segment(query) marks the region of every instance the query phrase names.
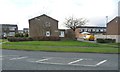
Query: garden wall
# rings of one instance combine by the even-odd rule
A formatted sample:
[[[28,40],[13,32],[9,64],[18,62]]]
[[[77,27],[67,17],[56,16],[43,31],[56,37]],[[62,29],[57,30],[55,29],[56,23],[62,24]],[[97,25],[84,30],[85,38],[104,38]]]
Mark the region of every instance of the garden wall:
[[[106,39],[104,38],[112,39],[116,39],[116,43],[120,43],[120,35],[95,35],[95,39],[100,38]]]

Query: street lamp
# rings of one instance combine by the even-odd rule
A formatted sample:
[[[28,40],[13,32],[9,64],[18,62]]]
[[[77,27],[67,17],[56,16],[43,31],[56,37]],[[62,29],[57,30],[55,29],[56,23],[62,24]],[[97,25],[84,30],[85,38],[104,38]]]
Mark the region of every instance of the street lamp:
[[[107,26],[108,20],[108,16],[106,16],[106,28]]]
[[[106,27],[107,29],[108,17],[108,16],[106,16]],[[106,32],[106,40],[107,38],[107,30]]]

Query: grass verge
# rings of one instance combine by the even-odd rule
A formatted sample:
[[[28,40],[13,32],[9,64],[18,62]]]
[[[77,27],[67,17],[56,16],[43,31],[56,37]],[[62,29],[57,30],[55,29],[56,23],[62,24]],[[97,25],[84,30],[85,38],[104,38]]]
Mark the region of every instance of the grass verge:
[[[108,44],[105,45],[101,44],[97,44],[84,42],[74,41],[30,41],[26,42],[7,42],[2,45],[2,48],[5,49],[20,50],[26,50],[41,51],[48,51],[63,52],[80,52],[95,53],[118,53],[118,49],[117,45],[112,46]]]

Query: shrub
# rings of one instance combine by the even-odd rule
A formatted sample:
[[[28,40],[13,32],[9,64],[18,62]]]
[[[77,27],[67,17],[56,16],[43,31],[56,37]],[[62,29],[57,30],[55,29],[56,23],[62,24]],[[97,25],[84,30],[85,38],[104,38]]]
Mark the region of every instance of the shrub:
[[[27,33],[23,36],[25,37],[28,37],[29,35]]]
[[[105,39],[99,38],[95,41],[97,41],[97,43],[115,43],[117,41],[114,39]]]
[[[104,43],[104,39],[99,39],[101,38],[97,39],[96,38],[97,43]]]
[[[16,37],[20,37],[20,33],[16,33],[15,36]]]
[[[112,43],[115,43],[116,41],[116,39],[114,39],[113,38]]]
[[[15,37],[28,37],[29,36],[26,32],[26,34],[21,33],[17,33],[16,32]]]
[[[29,37],[30,38],[26,37],[10,37],[9,36],[8,41],[12,42],[25,41],[33,41],[33,39]]]
[[[33,40],[42,41],[59,41],[61,39],[59,37],[55,36],[48,36],[50,37],[44,36],[39,36],[37,37],[33,37]]]
[[[24,37],[25,36],[21,33],[20,32],[20,37]]]
[[[36,37],[31,37],[33,38],[27,37],[10,37],[9,36],[8,41],[12,42],[25,41],[34,41],[32,40],[37,41],[59,41],[61,39],[59,37],[55,36],[45,37],[47,36],[40,36]]]

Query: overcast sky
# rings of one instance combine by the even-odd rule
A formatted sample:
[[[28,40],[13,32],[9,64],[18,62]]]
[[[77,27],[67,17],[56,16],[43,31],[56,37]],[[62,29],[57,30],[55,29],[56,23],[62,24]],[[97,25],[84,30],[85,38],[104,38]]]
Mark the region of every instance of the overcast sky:
[[[78,18],[87,18],[89,21],[87,25],[94,26],[105,26],[106,22],[106,16],[108,16],[108,21],[109,21],[118,15],[118,1],[120,1],[120,0],[0,0],[0,24],[17,24],[19,28],[20,29],[27,28],[29,27],[28,20],[34,17],[39,16],[43,14],[46,14],[51,17],[58,20],[59,22],[59,28],[65,28],[63,27],[63,23],[65,19],[71,16]]]

